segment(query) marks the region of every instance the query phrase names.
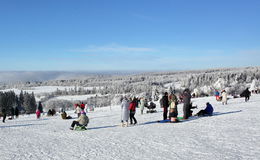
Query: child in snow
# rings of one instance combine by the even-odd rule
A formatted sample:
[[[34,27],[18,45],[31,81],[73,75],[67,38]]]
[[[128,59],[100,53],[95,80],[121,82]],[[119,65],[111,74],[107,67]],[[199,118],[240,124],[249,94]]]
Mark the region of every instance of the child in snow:
[[[140,106],[139,104],[141,113],[142,115],[144,110],[145,104],[145,99],[142,97],[140,100]]]
[[[78,120],[72,122],[70,129],[73,130],[74,130],[75,125],[78,126],[82,126],[86,127],[88,125],[89,121],[89,119],[84,111],[81,111],[80,116]]]
[[[204,110],[200,110],[197,114],[194,115],[196,116],[211,116],[212,115],[214,110],[212,106],[208,101],[206,104],[206,108]]]
[[[37,119],[39,119],[41,115],[41,113],[39,109],[36,110],[36,115]]]
[[[61,114],[62,119],[71,119],[72,117],[71,116],[67,116],[67,114],[64,110]]]
[[[227,94],[225,90],[223,90],[222,93],[221,97],[222,95],[222,103],[223,105],[227,105]]]

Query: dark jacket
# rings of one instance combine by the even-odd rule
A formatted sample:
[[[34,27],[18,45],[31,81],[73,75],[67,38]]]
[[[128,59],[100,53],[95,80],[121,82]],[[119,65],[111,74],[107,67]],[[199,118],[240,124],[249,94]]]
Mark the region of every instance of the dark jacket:
[[[162,107],[167,107],[168,108],[169,107],[169,103],[168,96],[163,96],[162,99]]]
[[[189,105],[191,101],[191,94],[188,92],[184,92],[183,95],[183,102],[184,104],[188,104]]]
[[[207,112],[205,113],[211,115],[212,114],[214,109],[213,108],[211,104],[207,104],[207,105],[204,111]]]

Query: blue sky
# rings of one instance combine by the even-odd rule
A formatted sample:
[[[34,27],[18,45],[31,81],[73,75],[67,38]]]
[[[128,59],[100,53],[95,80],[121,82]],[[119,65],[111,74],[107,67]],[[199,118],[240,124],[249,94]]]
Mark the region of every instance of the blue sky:
[[[116,70],[176,70],[199,69],[226,67],[260,66],[260,0],[254,0],[0,0],[0,71],[16,71],[23,70],[36,71],[55,70],[76,71]]]

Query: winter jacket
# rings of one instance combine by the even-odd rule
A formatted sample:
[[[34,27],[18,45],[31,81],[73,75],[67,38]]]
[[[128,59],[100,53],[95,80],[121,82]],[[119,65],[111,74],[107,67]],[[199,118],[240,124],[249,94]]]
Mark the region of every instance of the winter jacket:
[[[187,92],[184,92],[183,97],[183,101],[184,105],[189,105],[191,101],[191,94]]]
[[[82,103],[80,106],[81,109],[84,110],[85,106],[86,105]]]
[[[225,91],[221,93],[223,94],[221,95],[222,97],[222,102],[226,102],[227,100],[227,93]]]
[[[80,122],[78,123],[84,126],[87,126],[89,122],[89,118],[85,115],[87,114],[81,114],[78,120],[76,121]]]
[[[133,112],[135,112],[136,108],[136,104],[133,100],[129,105],[129,110]]]
[[[162,99],[162,107],[167,108],[169,107],[169,103],[168,96],[163,96]]]
[[[243,91],[240,96],[243,97],[250,97],[251,96],[251,92],[247,89]]]
[[[61,113],[61,115],[62,119],[66,119],[67,117],[67,115],[65,111]]]
[[[121,120],[124,121],[128,121],[129,117],[129,113],[130,115],[129,110],[129,102],[125,99],[124,98],[121,104]]]
[[[204,111],[206,112],[206,114],[212,115],[214,109],[213,108],[211,104],[207,104],[207,105]]]
[[[142,98],[140,101],[140,110],[144,110],[145,102],[146,101]]]
[[[78,114],[83,110],[78,106],[77,106],[76,111],[77,115]]]
[[[40,110],[37,110],[36,112],[36,116],[39,117],[41,113]]]

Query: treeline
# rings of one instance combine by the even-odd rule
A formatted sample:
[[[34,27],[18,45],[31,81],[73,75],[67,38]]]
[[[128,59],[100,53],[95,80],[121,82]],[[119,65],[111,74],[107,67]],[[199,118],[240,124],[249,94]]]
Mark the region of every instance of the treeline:
[[[21,91],[19,95],[16,95],[14,91],[9,91],[7,92],[0,92],[0,111],[2,112],[4,108],[9,115],[10,113],[12,108],[18,107],[20,111],[24,111],[23,112],[28,114],[33,113],[35,113],[37,107],[35,98],[34,93],[29,93]]]

